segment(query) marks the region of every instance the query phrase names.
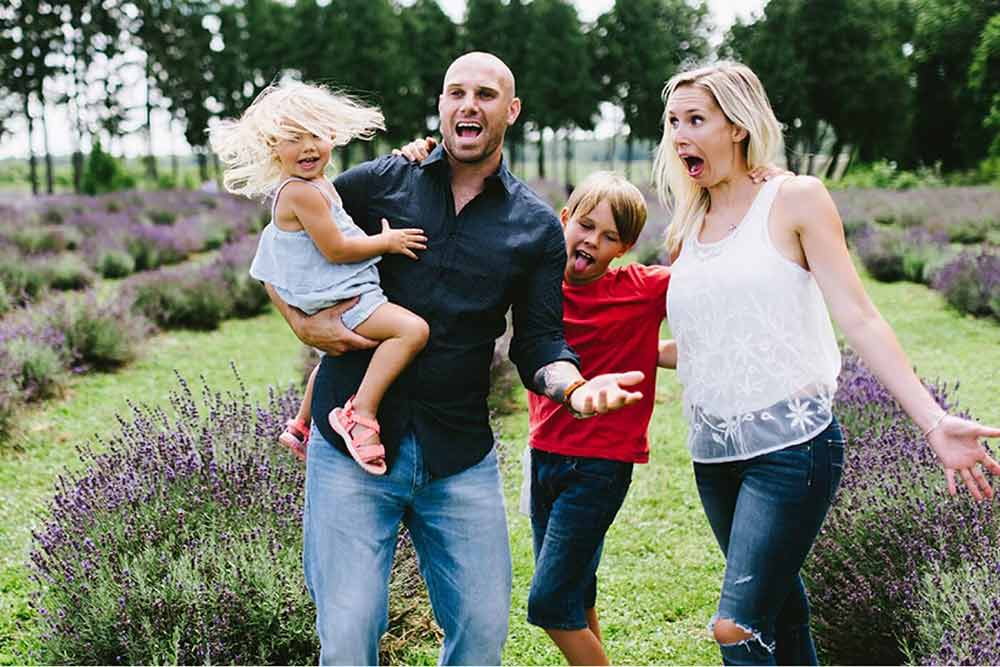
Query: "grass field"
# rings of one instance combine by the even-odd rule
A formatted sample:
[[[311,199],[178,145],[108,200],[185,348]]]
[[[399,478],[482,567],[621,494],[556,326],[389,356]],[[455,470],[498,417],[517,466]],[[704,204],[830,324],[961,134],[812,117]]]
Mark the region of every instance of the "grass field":
[[[74,445],[115,429],[115,413],[126,414],[128,400],[162,405],[174,384],[174,368],[200,388],[199,376],[205,377],[214,390],[236,387],[229,365],[234,361],[253,397],[264,398],[268,384],[282,386],[300,379],[299,345],[278,315],[273,312],[253,319],[225,322],[219,331],[208,333],[169,333],[150,339],[139,361],[116,374],[75,377],[66,396],[35,409],[20,420],[15,442],[0,449],[0,665],[25,663],[36,635],[35,620],[26,605],[30,584],[24,564],[30,544],[30,533],[60,471],[77,460]],[[608,653],[617,664],[699,664],[719,662],[717,650],[704,628],[713,611],[723,564],[698,504],[684,442],[685,427],[677,405],[680,389],[671,373],[661,372],[651,431],[652,459],[649,465],[637,467],[629,496],[607,540],[599,578],[599,602]],[[1000,327],[992,320],[977,320],[952,312],[937,293],[913,284],[888,285],[865,281],[874,300],[895,329],[921,376],[961,381],[960,403],[983,421],[1000,424],[1000,407],[996,403],[1000,357]],[[500,420],[500,436],[505,445],[504,466],[515,570],[511,628],[504,661],[513,664],[561,664],[561,658],[542,631],[524,622],[528,586],[532,570],[530,528],[526,518],[516,513],[520,454],[526,440],[527,418],[523,411]],[[435,663],[437,647],[417,644],[407,659],[414,664]]]

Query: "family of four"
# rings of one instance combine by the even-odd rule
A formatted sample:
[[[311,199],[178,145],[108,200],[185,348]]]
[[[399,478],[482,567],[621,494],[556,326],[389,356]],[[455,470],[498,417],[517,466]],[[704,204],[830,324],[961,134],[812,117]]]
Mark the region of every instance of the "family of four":
[[[634,245],[647,217],[644,197],[615,173],[595,173],[575,189],[558,216],[508,169],[502,158],[505,133],[522,110],[510,69],[494,55],[475,52],[458,57],[446,71],[439,100],[441,146],[416,141],[402,152],[350,168],[331,183],[323,176],[333,146],[371,137],[384,123],[380,111],[318,86],[290,83],[267,88],[242,116],[213,128],[211,143],[226,165],[226,186],[231,192],[272,197],[272,214],[251,269],[299,339],[325,353],[309,380],[306,399],[280,440],[307,461],[304,519],[304,578],[316,605],[322,664],[376,664],[388,609],[388,583],[400,524],[411,532],[437,622],[444,631],[441,664],[499,664],[510,612],[512,567],[500,474],[487,409],[490,364],[509,309],[514,313],[510,356],[530,394],[530,509],[536,563],[527,608],[529,622],[544,628],[571,664],[607,664],[596,608],[598,566],[606,533],[629,490],[633,464],[646,462],[657,366],[678,369],[697,487],[704,510],[727,561],[718,612],[710,625],[725,664],[816,664],[807,597],[799,573],[838,488],[845,444],[832,406],[840,360],[828,309],[852,345],[921,429],[943,466],[951,494],[958,476],[975,498],[993,497],[985,472],[1000,474],[978,438],[1000,436],[1000,431],[949,415],[939,407],[916,377],[891,330],[867,297],[847,251],[841,221],[829,195],[818,179],[791,176],[771,167],[781,150],[781,131],[759,79],[742,64],[721,63],[676,74],[665,86],[664,134],[653,166],[658,192],[674,211],[666,241],[671,267],[609,266]],[[660,325],[667,315],[675,340],[659,341]]]

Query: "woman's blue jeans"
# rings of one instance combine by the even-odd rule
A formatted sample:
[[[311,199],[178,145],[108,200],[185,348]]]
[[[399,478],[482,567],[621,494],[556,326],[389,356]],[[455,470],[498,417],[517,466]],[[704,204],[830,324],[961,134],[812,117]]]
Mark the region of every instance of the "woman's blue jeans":
[[[724,664],[732,665],[818,664],[809,624],[809,604],[799,572],[827,513],[841,478],[844,456],[844,438],[836,418],[828,428],[810,441],[746,460],[714,464],[694,463],[694,469],[700,498],[713,531],[727,561],[718,612],[711,624],[722,618],[732,621],[753,636],[736,644],[720,644]]]

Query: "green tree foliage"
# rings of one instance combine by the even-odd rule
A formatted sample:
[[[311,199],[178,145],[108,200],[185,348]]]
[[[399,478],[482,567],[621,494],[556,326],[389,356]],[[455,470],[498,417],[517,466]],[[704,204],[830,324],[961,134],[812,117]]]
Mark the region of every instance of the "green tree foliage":
[[[535,0],[529,6],[531,20],[527,27],[526,41],[526,59],[535,65],[527,69],[521,78],[525,92],[521,117],[539,131],[538,171],[540,177],[545,178],[545,155],[542,137],[544,129],[576,126],[585,129],[592,128],[592,118],[596,114],[600,91],[590,74],[591,69],[589,44],[582,28],[574,6],[566,0]]]
[[[81,182],[81,189],[85,194],[94,195],[134,187],[134,180],[125,170],[119,161],[103,150],[101,143],[98,139],[94,144],[86,162]]]
[[[969,85],[970,68],[977,44],[981,44],[984,31],[990,19],[1000,13],[1000,0],[913,0],[916,19],[913,41],[913,55],[917,92],[915,97],[913,131],[908,162],[912,164],[932,164],[939,161],[945,170],[971,168],[985,156],[995,133],[983,126],[983,119],[989,115],[991,101],[977,94]]]
[[[627,164],[632,161],[634,142],[638,139],[657,140],[662,133],[663,103],[660,96],[664,84],[679,68],[707,57],[708,10],[705,4],[690,5],[682,0],[616,0],[612,10],[598,18],[596,28],[596,56],[605,98],[621,107],[629,130],[627,138]]]
[[[907,133],[911,95],[908,63],[904,48],[913,29],[907,0],[823,0],[815,3],[802,0],[771,0],[761,18],[750,25],[738,23],[728,33],[722,52],[749,65],[760,76],[780,120],[787,125],[786,150],[790,166],[799,171],[812,171],[812,156],[832,140],[831,155],[839,156],[844,145],[855,146],[863,160],[900,156]],[[798,158],[802,156],[811,156],[805,164]]]
[[[969,73],[970,88],[979,101],[989,103],[990,113],[983,122],[985,129],[994,135],[990,146],[990,156],[1000,159],[1000,13],[990,19],[983,31],[975,51]]]
[[[408,53],[412,66],[405,96],[411,101],[410,117],[403,121],[389,119],[393,126],[401,126],[402,131],[411,130],[414,136],[421,136],[426,132],[436,129],[437,104],[446,68],[458,53],[459,38],[458,28],[443,11],[435,0],[417,0],[410,6],[404,7],[401,12],[403,43],[413,47]]]

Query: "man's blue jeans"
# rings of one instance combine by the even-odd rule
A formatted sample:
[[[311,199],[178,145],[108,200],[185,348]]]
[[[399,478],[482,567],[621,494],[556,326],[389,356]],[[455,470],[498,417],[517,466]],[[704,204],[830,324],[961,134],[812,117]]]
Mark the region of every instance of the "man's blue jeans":
[[[399,526],[403,522],[410,531],[438,624],[446,633],[440,657],[440,664],[499,665],[508,627],[511,598],[511,557],[496,450],[472,467],[449,477],[432,479],[423,464],[419,445],[412,434],[405,435],[396,459],[386,476],[373,476],[363,471],[352,459],[333,448],[314,426],[309,439],[304,520],[304,568],[307,587],[317,607],[317,629],[321,643],[320,664],[377,665],[379,640],[388,624],[388,585]]]
[[[748,640],[720,647],[725,665],[817,665],[817,658],[809,626],[809,605],[799,572],[819,531],[840,482],[844,458],[844,438],[836,418],[826,430],[807,442],[742,461],[711,464],[694,463],[698,492],[716,538],[727,560],[717,618],[730,619],[753,636]]]

